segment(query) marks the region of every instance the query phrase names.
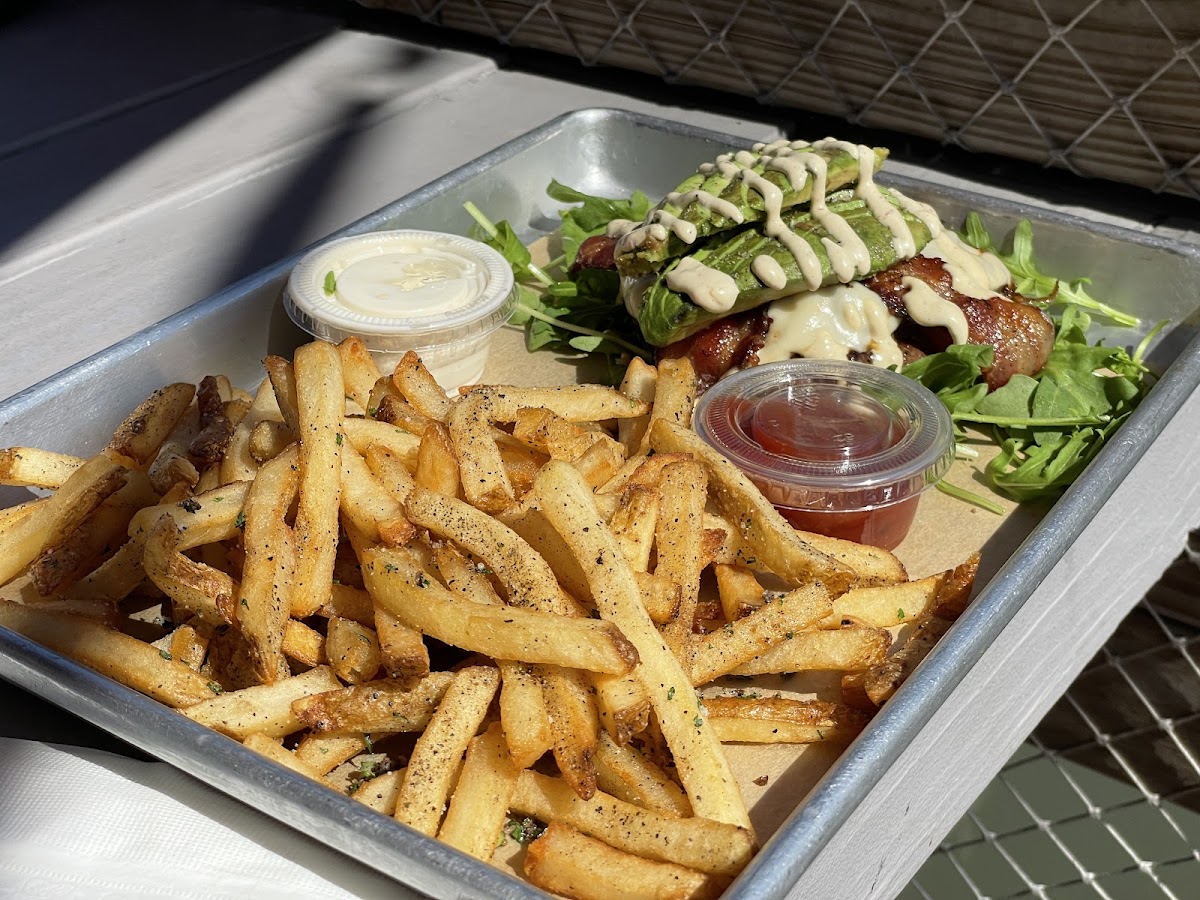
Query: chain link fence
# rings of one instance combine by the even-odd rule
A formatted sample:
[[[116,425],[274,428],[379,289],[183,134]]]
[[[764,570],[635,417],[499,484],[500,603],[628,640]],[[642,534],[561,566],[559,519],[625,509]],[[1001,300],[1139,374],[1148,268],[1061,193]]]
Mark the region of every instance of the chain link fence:
[[[1188,550],[1133,611],[914,878],[899,900],[957,900],[972,897],[994,900],[1145,900],[1158,897],[1183,900],[1200,896],[1200,627],[1200,576]]]
[[[971,150],[1007,155],[1087,175],[1200,199],[1200,11],[1193,0],[809,0],[800,4],[783,0],[361,0],[365,5],[396,10],[433,24],[484,35],[506,44],[559,52],[587,63],[640,71],[666,82],[705,86],[746,95],[766,104],[839,117],[860,126],[901,131]]]

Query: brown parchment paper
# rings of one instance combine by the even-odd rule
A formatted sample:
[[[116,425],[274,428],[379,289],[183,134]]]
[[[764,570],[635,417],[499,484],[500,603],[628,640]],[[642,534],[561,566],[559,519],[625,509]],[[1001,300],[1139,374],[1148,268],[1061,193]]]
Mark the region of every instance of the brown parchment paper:
[[[910,578],[918,578],[954,567],[977,549],[983,552],[976,594],[1011,554],[1044,514],[1045,508],[1017,504],[997,497],[981,482],[980,473],[996,449],[982,438],[972,447],[981,454],[976,460],[956,460],[946,480],[953,484],[1001,503],[1006,513],[998,515],[931,489],[922,495],[914,525],[908,537],[895,552],[907,568]],[[846,745],[830,743],[807,745],[767,745],[725,744],[726,752],[747,803],[760,843],[765,842],[834,762]],[[527,353],[522,329],[507,327],[496,333],[484,378],[490,383],[543,386],[603,380],[603,366],[585,358],[574,358],[543,350]],[[790,696],[840,700],[840,675],[834,672],[761,677],[737,681],[735,686]],[[520,871],[522,851],[511,841],[497,852],[496,863]],[[898,644],[904,640],[908,628],[894,629]]]

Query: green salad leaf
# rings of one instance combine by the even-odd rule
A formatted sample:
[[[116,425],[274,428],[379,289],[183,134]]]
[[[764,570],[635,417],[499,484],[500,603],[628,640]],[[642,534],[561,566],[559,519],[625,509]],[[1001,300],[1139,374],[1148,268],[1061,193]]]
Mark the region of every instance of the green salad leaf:
[[[1135,328],[1139,323],[1139,319],[1101,302],[1090,296],[1084,288],[1092,282],[1086,277],[1065,281],[1042,273],[1038,268],[1033,253],[1033,228],[1029,220],[1021,220],[1013,231],[1011,252],[1005,254],[996,246],[978,213],[972,212],[967,216],[962,234],[964,241],[975,248],[992,253],[1004,262],[1012,275],[1015,290],[1028,299],[1042,301],[1049,305],[1076,306],[1104,317],[1115,324]]]
[[[1062,313],[1055,321],[1056,339],[1045,366],[1036,376],[1016,375],[1005,385],[989,393],[981,374],[993,361],[991,346],[955,345],[910,363],[901,372],[934,391],[950,411],[959,438],[966,437],[965,426],[989,427],[1000,452],[984,469],[991,488],[1017,501],[1053,499],[1068,488],[1147,393],[1155,379],[1141,357],[1153,336],[1166,323],[1161,323],[1131,355],[1125,348],[1088,342],[1087,335],[1091,321],[1087,310],[1099,309],[1106,318],[1136,321],[1085,295],[1078,280],[1064,298],[1063,284],[1037,270],[1032,253],[1032,232],[1028,221],[1021,221],[1014,233],[1012,254],[998,254],[1011,271],[1017,291],[1053,300]],[[997,252],[979,217],[973,213],[967,219],[964,239],[975,247]],[[1087,302],[1075,302],[1082,295]]]
[[[513,269],[517,292],[517,307],[510,324],[525,328],[527,350],[545,349],[574,354],[600,354],[608,357],[614,381],[620,378],[619,365],[635,355],[650,359],[652,354],[642,344],[636,322],[626,314],[619,296],[619,276],[615,270],[582,269],[572,274],[570,268],[581,242],[594,234],[602,233],[611,218],[644,217],[649,208],[649,199],[639,191],[627,201],[593,197],[553,181],[547,191],[556,200],[583,204],[563,211],[562,239],[564,254],[543,269],[533,264],[531,254],[507,221],[492,222],[471,202],[463,205],[475,222],[471,235],[501,253]]]
[[[564,257],[563,265],[568,271],[575,261],[579,247],[587,238],[604,233],[608,224],[616,219],[643,221],[652,206],[647,195],[637,190],[629,199],[605,198],[586,194],[552,179],[546,191],[549,197],[560,202],[581,204],[560,212],[562,249]]]

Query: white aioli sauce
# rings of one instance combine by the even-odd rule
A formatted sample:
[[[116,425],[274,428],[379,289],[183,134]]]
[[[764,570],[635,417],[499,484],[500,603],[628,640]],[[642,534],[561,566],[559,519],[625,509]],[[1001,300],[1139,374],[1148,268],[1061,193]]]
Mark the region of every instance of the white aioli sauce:
[[[738,287],[733,277],[706,266],[692,257],[684,257],[666,276],[666,285],[673,291],[686,294],[698,306],[711,313],[725,313],[733,307],[739,293]]]
[[[757,355],[760,363],[786,360],[796,356],[818,359],[846,359],[851,351],[870,354],[873,364],[885,367],[902,365],[903,355],[892,335],[899,323],[879,297],[860,283],[844,284],[793,295],[775,302],[770,307],[771,324],[764,345]]]
[[[718,214],[738,224],[744,222],[744,216],[735,204],[700,189],[696,189],[685,193],[671,192],[666,195],[665,202],[675,205],[684,210],[693,203],[697,203],[710,211]]]
[[[442,312],[466,305],[480,296],[487,284],[487,273],[481,265],[462,254],[415,246],[410,248],[398,247],[351,261],[342,268],[334,261],[331,266],[336,276],[336,290],[334,295],[339,303],[352,311],[371,316],[408,318]]]
[[[786,286],[787,280],[785,271],[773,257],[761,253],[753,259],[751,265],[751,270],[757,279],[767,287],[774,290],[781,290]]]
[[[948,329],[952,338],[952,342],[957,344],[966,343],[968,339],[968,325],[962,309],[954,303],[940,296],[921,280],[911,276],[904,276],[900,282],[907,290],[902,299],[906,310],[913,320],[923,326],[942,326]]]
[[[923,249],[921,255],[942,260],[944,267],[951,276],[953,288],[963,294],[978,299],[985,299],[1000,296],[998,291],[1010,284],[1010,273],[1002,261],[992,254],[969,246],[954,232],[944,231]]]

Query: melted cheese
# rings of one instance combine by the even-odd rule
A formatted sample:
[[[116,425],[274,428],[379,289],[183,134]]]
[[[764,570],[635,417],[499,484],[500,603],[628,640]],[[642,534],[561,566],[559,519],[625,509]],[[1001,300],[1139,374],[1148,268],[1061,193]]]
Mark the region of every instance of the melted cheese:
[[[869,354],[873,364],[884,367],[903,365],[903,355],[892,335],[899,323],[879,297],[859,282],[792,295],[772,303],[768,311],[771,323],[764,345],[757,355],[760,363],[784,360],[797,356],[815,359],[846,359],[851,351]]]

